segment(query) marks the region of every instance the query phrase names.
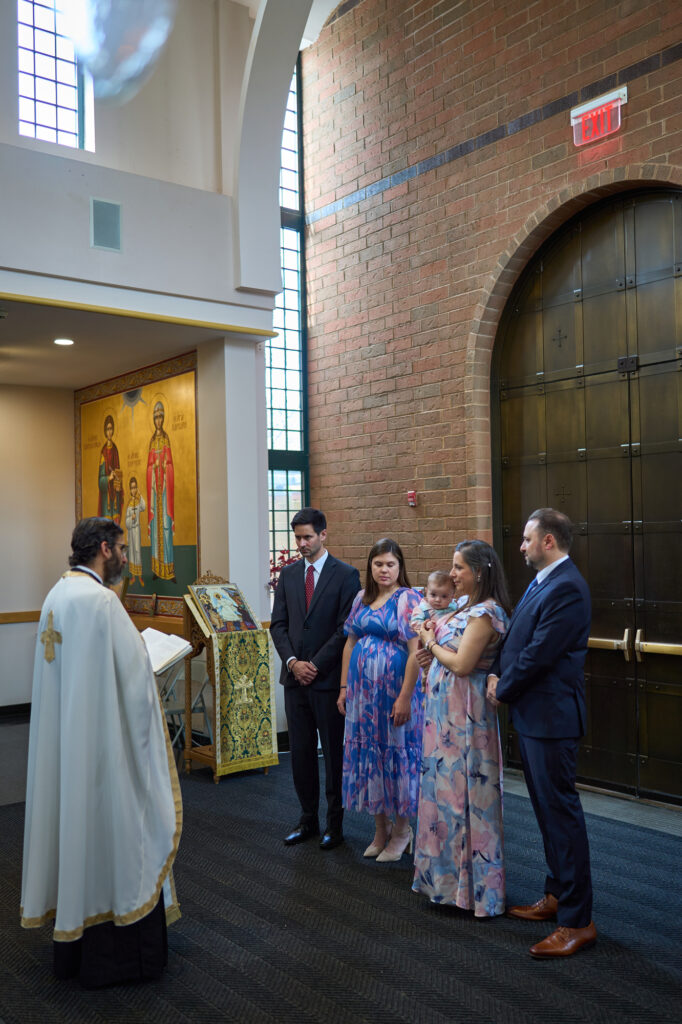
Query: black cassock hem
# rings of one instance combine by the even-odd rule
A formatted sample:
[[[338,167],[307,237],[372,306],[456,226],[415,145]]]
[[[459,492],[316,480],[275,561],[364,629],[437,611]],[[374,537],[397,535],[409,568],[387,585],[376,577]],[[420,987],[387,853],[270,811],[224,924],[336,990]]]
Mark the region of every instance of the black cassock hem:
[[[54,961],[54,975],[61,980],[76,977],[84,988],[94,988],[159,979],[167,963],[167,935],[163,892],[156,907],[142,919],[128,926],[117,926],[112,922],[106,922],[86,928],[81,938],[73,942],[53,942]]]

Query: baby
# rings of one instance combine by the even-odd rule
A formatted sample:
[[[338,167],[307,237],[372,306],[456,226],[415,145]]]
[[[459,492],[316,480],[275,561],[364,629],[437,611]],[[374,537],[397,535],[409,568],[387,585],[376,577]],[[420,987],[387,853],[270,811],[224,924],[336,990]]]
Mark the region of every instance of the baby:
[[[431,573],[428,578],[424,597],[411,615],[410,628],[417,633],[424,622],[430,619],[435,620],[451,614],[457,607],[455,596],[454,582],[446,571],[436,571]]]

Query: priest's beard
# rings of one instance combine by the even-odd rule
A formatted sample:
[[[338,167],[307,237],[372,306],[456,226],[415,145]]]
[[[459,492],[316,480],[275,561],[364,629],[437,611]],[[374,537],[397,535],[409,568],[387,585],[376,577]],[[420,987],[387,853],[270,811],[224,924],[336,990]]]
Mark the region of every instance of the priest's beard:
[[[121,581],[123,572],[123,559],[116,548],[112,548],[112,554],[110,559],[105,562],[103,572],[103,579],[104,583],[111,586],[116,585]]]

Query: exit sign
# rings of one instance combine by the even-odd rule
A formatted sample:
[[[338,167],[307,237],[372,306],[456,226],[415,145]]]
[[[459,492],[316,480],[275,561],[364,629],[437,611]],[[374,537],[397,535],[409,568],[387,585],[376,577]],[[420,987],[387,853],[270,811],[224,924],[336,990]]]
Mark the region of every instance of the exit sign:
[[[618,131],[621,126],[621,106],[627,102],[627,87],[623,87],[605,94],[571,110],[570,115],[573,132],[573,138],[575,146],[581,146],[601,139]]]

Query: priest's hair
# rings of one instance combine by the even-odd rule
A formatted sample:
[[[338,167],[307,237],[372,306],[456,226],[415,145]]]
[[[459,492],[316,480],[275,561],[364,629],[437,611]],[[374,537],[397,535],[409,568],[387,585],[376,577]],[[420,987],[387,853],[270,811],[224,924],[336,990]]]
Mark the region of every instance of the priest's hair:
[[[69,558],[69,565],[73,567],[79,565],[89,565],[96,557],[99,552],[101,543],[105,542],[111,546],[115,544],[124,531],[119,525],[112,520],[102,517],[88,517],[80,520],[73,531],[71,542],[72,554]]]

